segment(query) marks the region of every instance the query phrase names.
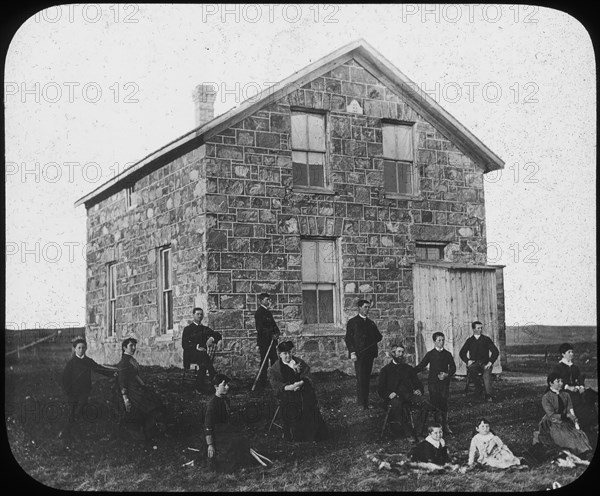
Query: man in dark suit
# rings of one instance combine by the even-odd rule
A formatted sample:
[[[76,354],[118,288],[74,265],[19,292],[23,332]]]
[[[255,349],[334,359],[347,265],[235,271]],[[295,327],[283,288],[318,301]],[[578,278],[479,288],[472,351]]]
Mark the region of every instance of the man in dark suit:
[[[257,332],[257,349],[260,353],[260,364],[262,364],[268,354],[267,364],[262,368],[258,382],[258,386],[264,388],[267,383],[267,369],[278,360],[277,351],[276,352],[280,331],[275,321],[270,308],[272,304],[272,299],[268,293],[262,293],[258,295],[259,305],[255,313],[255,324]]]
[[[417,442],[417,434],[422,432],[426,409],[423,399],[424,388],[414,368],[407,364],[404,357],[405,347],[400,344],[392,344],[391,349],[392,361],[383,367],[380,372],[378,384],[378,392],[380,396],[391,408],[389,416],[389,424],[393,433],[400,434],[409,432]],[[417,419],[413,428],[405,424],[405,408],[412,405],[418,407]]]
[[[486,401],[493,402],[492,373],[493,364],[499,356],[499,350],[493,342],[491,338],[482,334],[483,324],[476,320],[472,324],[473,335],[467,339],[459,353],[460,359],[467,364],[467,373],[473,375],[478,374],[482,374],[485,389]]]
[[[211,393],[213,392],[213,387],[204,383],[207,370],[211,381],[216,373],[211,359],[208,353],[209,348],[216,345],[222,338],[221,333],[213,330],[209,327],[201,324],[204,314],[203,309],[196,306],[193,310],[193,322],[184,328],[182,335],[182,341],[184,369],[188,370],[192,363],[198,364],[198,369],[196,377],[196,388],[200,391]]]
[[[347,329],[345,339],[346,344],[350,357],[354,363],[357,380],[357,403],[365,409],[368,409],[369,383],[374,359],[378,356],[378,350],[377,343],[382,340],[382,336],[375,323],[367,317],[371,306],[369,301],[362,299],[358,301],[358,315],[350,319],[347,323]]]

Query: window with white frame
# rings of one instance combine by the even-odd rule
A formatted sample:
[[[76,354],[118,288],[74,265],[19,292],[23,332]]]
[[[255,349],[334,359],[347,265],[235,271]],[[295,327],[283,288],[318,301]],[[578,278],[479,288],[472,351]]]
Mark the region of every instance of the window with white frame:
[[[112,337],[116,336],[116,310],[117,288],[117,267],[116,263],[111,263],[107,265],[107,337]]]
[[[305,187],[326,187],[325,173],[326,149],[325,114],[292,111],[291,117],[291,135],[293,185]]]
[[[414,149],[413,126],[409,124],[389,123],[384,122],[382,125],[383,137],[383,148],[384,184],[385,192],[392,195],[413,195],[417,194],[417,180],[414,163]]]
[[[171,333],[173,330],[173,302],[172,279],[172,254],[170,246],[159,249],[160,294],[160,330],[161,334]]]
[[[303,324],[310,326],[332,326],[338,322],[339,307],[340,303],[339,297],[338,270],[339,272],[337,248],[335,240],[321,239],[303,239],[301,243],[302,263],[302,304]]]
[[[416,256],[417,260],[427,261],[444,260],[444,249],[447,243],[439,242],[416,242]]]

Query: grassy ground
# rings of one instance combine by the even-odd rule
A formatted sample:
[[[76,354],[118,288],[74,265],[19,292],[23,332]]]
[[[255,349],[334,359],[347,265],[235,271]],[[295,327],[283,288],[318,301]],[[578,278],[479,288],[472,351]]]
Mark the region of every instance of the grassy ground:
[[[81,440],[66,447],[57,436],[65,421],[59,378],[68,354],[45,353],[41,347],[6,363],[6,421],[8,438],[14,458],[29,476],[47,486],[70,490],[133,491],[479,491],[531,491],[547,489],[555,480],[564,486],[583,474],[586,468],[565,469],[549,463],[524,471],[454,473],[428,476],[413,474],[402,476],[378,469],[364,454],[381,448],[388,453],[407,452],[411,446],[410,440],[378,440],[385,412],[379,406],[367,412],[356,408],[354,398],[355,378],[336,372],[316,375],[317,391],[323,414],[333,434],[333,439],[317,445],[310,443],[289,444],[282,440],[276,427],[267,435],[266,430],[274,409],[270,391],[250,393],[252,378],[233,381],[231,393],[235,416],[254,448],[275,461],[273,467],[245,469],[233,475],[217,475],[204,470],[203,459],[186,448],[199,446],[202,429],[202,412],[209,397],[195,392],[188,386],[180,387],[181,370],[175,368],[143,367],[141,373],[148,384],[163,397],[170,411],[172,423],[165,436],[150,443],[122,442],[114,436],[115,419],[109,400],[113,380],[95,375],[88,421],[81,433]],[[540,403],[546,370],[543,363],[529,364],[524,369],[535,369],[539,372],[506,372],[496,383],[498,402],[489,404],[464,393],[464,381],[452,381],[449,419],[455,434],[446,440],[452,453],[464,456],[472,436],[474,419],[483,415],[489,419],[494,430],[518,457],[531,445],[532,435],[542,414]],[[371,389],[372,403],[377,404],[374,376]],[[193,459],[195,466],[182,466]],[[598,387],[596,379],[589,384]]]

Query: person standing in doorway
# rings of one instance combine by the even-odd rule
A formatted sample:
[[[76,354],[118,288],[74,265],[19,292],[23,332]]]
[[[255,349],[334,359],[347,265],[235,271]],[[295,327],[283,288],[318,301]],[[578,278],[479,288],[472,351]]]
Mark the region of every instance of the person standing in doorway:
[[[368,316],[371,305],[368,300],[362,299],[358,301],[358,314],[347,322],[347,328],[345,338],[345,342],[349,353],[349,357],[354,363],[357,381],[357,404],[365,409],[369,408],[368,400],[369,394],[369,384],[374,360],[378,354],[378,342],[382,341],[382,336],[375,323]]]

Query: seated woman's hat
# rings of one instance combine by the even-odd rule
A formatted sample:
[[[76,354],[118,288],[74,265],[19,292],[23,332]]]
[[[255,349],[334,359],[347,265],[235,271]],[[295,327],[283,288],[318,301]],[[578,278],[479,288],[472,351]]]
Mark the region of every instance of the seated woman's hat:
[[[294,344],[290,341],[284,341],[280,343],[279,343],[277,347],[277,350],[279,353],[284,352],[288,352],[292,350],[293,347],[294,349]]]

